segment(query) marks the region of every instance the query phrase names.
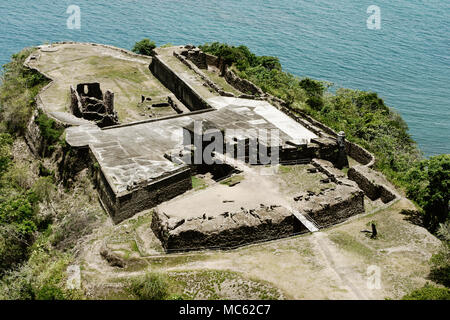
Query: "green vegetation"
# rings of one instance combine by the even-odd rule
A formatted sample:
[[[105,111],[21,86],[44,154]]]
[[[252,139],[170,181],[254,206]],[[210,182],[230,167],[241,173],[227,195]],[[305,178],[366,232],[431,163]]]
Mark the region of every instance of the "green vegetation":
[[[168,285],[167,281],[161,274],[153,273],[146,274],[146,275],[132,280],[130,285],[130,289],[131,293],[135,295],[138,299],[143,300],[162,300],[167,299],[169,295],[168,290]]]
[[[221,181],[220,184],[226,185],[231,187],[239,183],[244,180],[244,176],[242,175],[234,175],[230,177]]]
[[[27,172],[22,170],[23,168],[12,162],[12,156],[11,151],[12,139],[9,134],[3,133],[0,137],[0,238],[0,275],[10,268],[20,263],[27,255],[26,249],[33,238],[33,234],[38,228],[39,222],[35,215],[39,198],[32,190],[27,190],[28,185],[23,176],[27,177]]]
[[[12,56],[12,60],[3,66],[3,72],[1,76],[1,80],[2,84],[0,88],[0,121],[1,125],[0,132],[5,131],[12,134],[23,134],[29,119],[30,119],[35,103],[34,99],[38,92],[47,84],[49,80],[41,74],[35,71],[24,67],[23,64],[28,56],[34,51],[34,48],[28,48]]]
[[[422,288],[414,291],[409,294],[404,296],[402,300],[450,300],[450,289],[446,288],[437,287],[429,284],[427,284]]]
[[[450,300],[450,222],[448,221],[444,224],[440,224],[436,234],[442,239],[442,246],[439,252],[433,255],[430,261],[431,266],[430,270],[429,279],[446,287],[445,288],[439,287],[429,284],[404,296],[403,300]]]
[[[192,176],[192,187],[194,190],[198,190],[205,189],[207,187],[207,183],[202,179],[198,177],[194,176]]]
[[[58,142],[64,131],[64,127],[57,124],[56,121],[50,118],[40,110],[39,111],[38,115],[35,120],[36,124],[39,126],[40,132],[44,142],[43,152],[43,156],[47,155],[54,150],[54,144]]]
[[[375,93],[349,89],[339,88],[334,92],[328,90],[331,84],[306,78],[301,79],[283,71],[277,58],[263,56],[259,57],[254,54],[245,46],[236,47],[216,42],[199,46],[203,51],[218,56],[224,64],[228,65],[235,69],[240,77],[247,79],[260,87],[264,91],[284,100],[290,110],[297,113],[309,115],[337,131],[344,131],[348,140],[359,144],[376,155],[377,160],[375,167],[386,175],[393,183],[407,191],[409,197],[417,203],[423,209],[426,227],[434,232],[439,224],[449,219],[449,215],[450,155],[443,155],[424,160],[416,144],[408,133],[408,126],[397,112],[385,105],[384,101]]]
[[[153,51],[156,47],[156,46],[155,42],[147,38],[145,38],[140,41],[135,43],[135,44],[132,50],[133,52],[144,55],[151,56],[153,55]]]
[[[441,284],[450,289],[450,222],[444,223],[446,224],[441,224],[439,228],[437,233],[439,237],[443,240],[441,249],[438,253],[433,255],[430,261],[431,262],[430,279],[437,283]]]
[[[408,171],[405,179],[408,183],[406,188],[408,197],[416,202],[424,210],[424,223],[432,232],[436,231],[440,223],[444,223],[449,219],[450,181],[450,154],[443,154],[424,160],[415,163],[413,167]]]
[[[208,300],[235,299],[250,299],[273,300],[283,298],[280,292],[270,284],[260,280],[245,278],[240,274],[235,272],[222,270],[200,270],[196,271],[182,271],[172,272],[167,275],[170,283],[171,291],[179,293],[176,295],[172,295],[171,298],[180,297],[185,300],[192,300],[203,299]]]

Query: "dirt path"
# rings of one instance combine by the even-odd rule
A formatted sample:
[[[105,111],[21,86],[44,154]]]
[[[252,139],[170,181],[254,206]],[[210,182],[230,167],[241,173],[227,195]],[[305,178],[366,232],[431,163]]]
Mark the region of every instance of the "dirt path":
[[[367,300],[371,298],[367,294],[367,287],[360,275],[352,271],[351,267],[353,263],[340,254],[339,249],[330,241],[325,233],[321,232],[317,232],[312,235],[310,239],[317,251],[323,256],[324,260],[323,260],[329,269],[331,274],[335,275],[337,279],[336,280],[341,283],[342,286],[347,288],[348,291],[351,292],[355,299],[362,300]]]

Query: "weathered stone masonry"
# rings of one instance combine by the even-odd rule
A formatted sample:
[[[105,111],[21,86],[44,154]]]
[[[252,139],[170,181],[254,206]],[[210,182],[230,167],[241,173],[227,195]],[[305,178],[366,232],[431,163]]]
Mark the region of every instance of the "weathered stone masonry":
[[[227,213],[214,217],[201,216],[197,218],[186,219],[169,218],[162,212],[155,210],[153,215],[151,228],[161,241],[167,252],[179,251],[196,250],[208,248],[223,249],[227,249],[255,242],[286,237],[308,230],[285,208],[280,206],[272,206],[268,207],[262,206],[254,210],[235,212],[237,213]]]
[[[149,67],[151,71],[155,76],[159,80],[170,90],[174,93],[176,97],[192,111],[211,108],[207,102],[187,83],[180,78],[176,73],[171,70],[171,68],[156,55],[153,58],[151,63]]]
[[[100,83],[84,83],[76,85],[76,89],[72,86],[70,86],[71,100],[70,110],[77,117],[92,121],[93,121],[100,127],[112,126],[118,124],[118,118],[117,114],[114,110],[114,93],[108,90],[107,90],[104,95],[100,88]]]

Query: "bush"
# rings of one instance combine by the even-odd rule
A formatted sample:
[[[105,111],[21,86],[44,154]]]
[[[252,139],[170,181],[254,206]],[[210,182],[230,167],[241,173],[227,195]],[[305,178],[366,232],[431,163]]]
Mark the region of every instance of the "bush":
[[[416,163],[408,172],[405,178],[407,184],[407,196],[416,202],[424,211],[424,225],[432,231],[436,231],[439,225],[450,219],[449,213],[450,189],[450,154],[434,156]]]
[[[42,288],[40,288],[34,293],[35,295],[35,299],[38,300],[66,300],[66,297],[63,290],[59,287],[45,284]]]
[[[35,295],[32,284],[33,277],[32,270],[28,265],[24,265],[14,270],[8,271],[0,280],[0,300],[35,300]]]
[[[169,295],[167,282],[163,276],[159,274],[155,273],[149,273],[142,277],[132,280],[130,288],[132,293],[141,300],[162,300],[166,299]]]
[[[54,149],[54,145],[58,142],[64,131],[64,127],[60,126],[56,121],[46,115],[46,114],[39,110],[38,116],[35,118],[35,122],[39,127],[42,137],[44,141],[43,151],[43,156],[48,155]]]
[[[27,256],[27,249],[28,245],[26,237],[20,232],[16,226],[5,224],[7,225],[0,225],[0,277],[5,272],[12,269],[17,265],[21,263]]]
[[[11,224],[17,228],[18,232],[24,236],[29,236],[36,230],[36,226],[33,220],[34,216],[35,205],[37,201],[36,196],[31,192],[26,192],[26,193],[17,195],[13,195],[3,199],[0,203],[0,224]]]
[[[52,195],[56,188],[56,187],[53,182],[53,177],[49,176],[45,177],[41,177],[36,181],[34,183],[32,187],[33,192],[36,196],[39,202],[43,202],[48,203],[50,200]]]
[[[447,287],[450,287],[450,223],[448,220],[445,224],[441,224],[438,230],[437,234],[442,240],[442,248],[438,253],[433,255],[430,261],[431,262],[430,279]]]
[[[405,300],[450,300],[450,289],[446,288],[442,288],[433,286],[429,284],[427,284],[422,288],[414,291],[409,294],[404,296],[402,299]]]
[[[4,174],[2,180],[2,185],[6,185],[14,188],[18,190],[25,190],[30,189],[33,183],[33,178],[31,174],[29,165],[22,163],[13,163],[9,168]]]
[[[35,218],[35,214],[36,196],[31,192],[25,192],[21,194],[10,194],[6,196],[0,196],[0,274],[3,272],[12,268],[23,261],[28,256],[28,247],[32,242],[33,234],[37,229]]]
[[[156,47],[156,46],[155,42],[147,38],[144,38],[144,39],[138,42],[136,42],[132,50],[133,52],[144,55],[151,56],[153,55],[153,51]]]

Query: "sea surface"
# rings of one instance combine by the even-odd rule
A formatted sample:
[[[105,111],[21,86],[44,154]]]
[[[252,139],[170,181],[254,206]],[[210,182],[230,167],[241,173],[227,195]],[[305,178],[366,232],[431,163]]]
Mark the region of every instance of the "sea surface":
[[[64,40],[104,43],[130,49],[135,42],[145,37],[155,40],[157,44],[201,44],[214,41],[226,42],[235,45],[245,44],[258,55],[273,55],[279,57],[285,70],[301,77],[307,76],[332,82],[335,86],[375,91],[392,107],[399,111],[408,124],[412,135],[426,156],[443,153],[450,153],[450,0],[318,0],[314,1],[286,0],[162,0],[158,1],[142,0],[44,0],[34,1],[0,0],[0,64],[6,63],[12,54],[27,46]],[[80,29],[69,29],[66,24],[69,17],[67,10],[70,5],[78,5],[81,14]],[[366,13],[370,5],[379,6],[381,21],[380,29],[368,29],[366,21],[372,13]]]

